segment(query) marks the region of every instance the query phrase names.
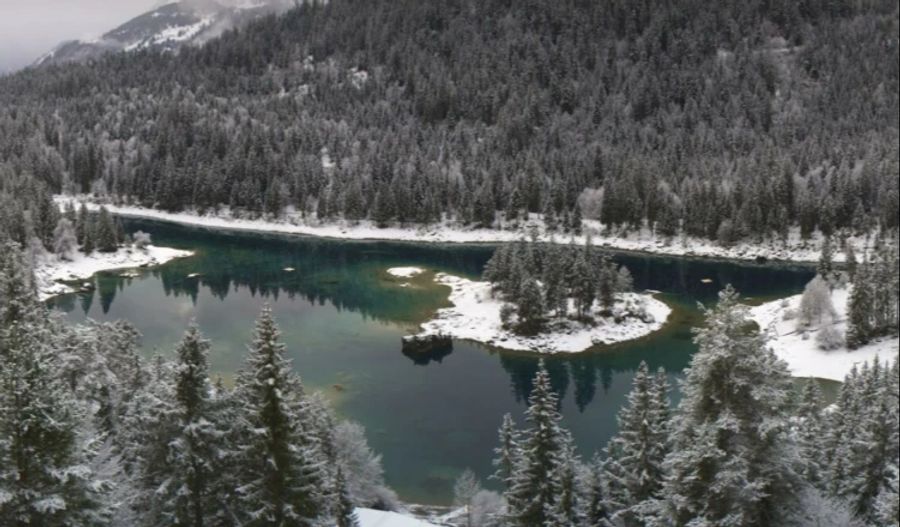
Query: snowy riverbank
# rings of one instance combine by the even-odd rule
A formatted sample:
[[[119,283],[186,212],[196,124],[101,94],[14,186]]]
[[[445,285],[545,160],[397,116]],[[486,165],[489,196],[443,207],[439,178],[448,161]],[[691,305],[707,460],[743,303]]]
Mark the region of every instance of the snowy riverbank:
[[[90,256],[79,252],[73,256],[71,260],[62,260],[51,254],[46,254],[39,257],[35,264],[35,279],[39,297],[42,301],[56,295],[74,292],[74,288],[59,281],[86,281],[97,272],[110,270],[160,265],[173,259],[193,255],[190,251],[150,245],[141,250],[132,246],[119,248],[116,252],[110,253],[93,252]]]
[[[829,351],[820,349],[816,341],[816,333],[821,329],[815,325],[804,331],[798,331],[796,315],[799,311],[802,294],[766,303],[750,309],[751,318],[770,336],[769,345],[779,357],[787,362],[792,375],[796,377],[814,377],[842,381],[854,364],[860,365],[864,361],[871,361],[876,357],[885,362],[893,360],[900,348],[900,339],[895,337],[882,339],[855,350],[848,350],[845,346]],[[846,331],[846,317],[849,292],[847,288],[835,290],[832,294],[832,299],[836,313],[834,327],[843,335]]]
[[[520,240],[534,230],[541,241],[551,241],[551,235],[544,231],[540,215],[532,214],[529,221],[519,221],[516,228],[504,229],[478,229],[461,226],[453,222],[430,225],[392,226],[380,228],[370,221],[349,222],[341,221],[323,223],[289,210],[278,220],[233,218],[225,207],[216,214],[199,215],[191,212],[171,213],[142,207],[106,204],[110,212],[121,216],[150,219],[203,227],[246,231],[293,234],[352,240],[383,240],[437,243],[494,243]],[[611,249],[675,256],[687,256],[754,261],[759,259],[798,262],[817,262],[820,253],[821,239],[802,241],[797,230],[793,229],[785,242],[768,241],[761,244],[742,242],[729,247],[724,247],[710,240],[680,236],[670,239],[657,236],[646,229],[621,236],[607,235],[598,221],[584,220],[584,234],[590,234],[594,245]],[[56,196],[57,202],[78,201],[87,197]],[[569,243],[571,237],[555,232],[554,241]],[[842,261],[845,255],[837,250],[834,256],[835,261]],[[576,244],[583,244],[586,236],[574,236]],[[87,203],[89,209],[99,209],[99,204]],[[862,240],[855,240],[856,247],[862,247]]]
[[[372,509],[362,508],[355,509],[359,523],[359,527],[436,527],[434,524],[406,515],[394,512],[380,511]]]
[[[449,299],[453,306],[439,310],[433,319],[423,324],[420,336],[445,335],[460,339],[476,341],[506,349],[547,353],[584,351],[595,345],[616,343],[640,338],[660,329],[665,323],[671,311],[669,307],[649,294],[627,293],[618,296],[614,311],[618,313],[645,311],[647,316],[643,319],[631,316],[625,317],[618,322],[612,317],[598,319],[594,326],[570,320],[560,320],[549,323],[545,331],[535,336],[522,336],[503,328],[500,314],[504,301],[491,296],[491,283],[471,280],[438,272],[434,280],[451,288]]]

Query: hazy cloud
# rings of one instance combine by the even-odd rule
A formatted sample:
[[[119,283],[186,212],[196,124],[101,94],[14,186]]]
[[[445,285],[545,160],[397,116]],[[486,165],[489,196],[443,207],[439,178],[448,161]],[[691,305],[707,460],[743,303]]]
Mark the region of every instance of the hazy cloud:
[[[84,39],[98,36],[159,4],[169,2],[154,0],[0,0],[0,73],[16,70],[29,64],[64,40]]]

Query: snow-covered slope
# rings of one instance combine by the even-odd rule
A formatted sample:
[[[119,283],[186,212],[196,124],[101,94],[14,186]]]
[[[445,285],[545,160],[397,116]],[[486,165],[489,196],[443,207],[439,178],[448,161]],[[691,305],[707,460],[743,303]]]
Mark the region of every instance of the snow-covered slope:
[[[263,15],[284,11],[294,4],[289,0],[184,0],[166,4],[132,19],[94,40],[64,42],[37,60],[34,65],[41,65],[88,60],[109,52],[154,49],[174,51],[183,45],[197,45],[217,36],[228,29],[239,26]]]
[[[392,512],[379,511],[371,509],[357,508],[356,513],[359,520],[360,527],[435,527],[434,524],[408,516]]]
[[[796,377],[814,377],[842,381],[852,368],[854,364],[858,366],[867,361],[871,362],[876,356],[883,362],[889,362],[897,355],[900,344],[899,338],[883,338],[855,350],[848,350],[845,346],[832,350],[823,350],[817,345],[816,336],[821,329],[817,323],[805,331],[798,330],[796,317],[799,310],[802,295],[796,295],[785,299],[773,301],[751,308],[750,313],[761,329],[767,332],[769,339],[769,345],[782,360],[786,361],[792,375]],[[831,294],[836,314],[837,321],[832,324],[842,335],[846,330],[846,318],[849,289],[837,289]]]

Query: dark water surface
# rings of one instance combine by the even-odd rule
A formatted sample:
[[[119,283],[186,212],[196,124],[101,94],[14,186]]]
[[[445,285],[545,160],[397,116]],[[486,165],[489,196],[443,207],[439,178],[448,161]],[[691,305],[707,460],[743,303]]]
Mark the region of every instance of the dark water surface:
[[[446,504],[452,497],[452,481],[467,466],[485,479],[491,471],[491,459],[502,414],[510,411],[520,423],[538,358],[529,354],[499,352],[474,343],[455,341],[452,353],[441,357],[405,357],[399,339],[446,302],[447,288],[434,286],[402,287],[383,272],[389,267],[414,265],[476,278],[494,249],[486,245],[431,245],[385,242],[357,242],[207,230],[144,220],[125,220],[126,230],[151,232],[155,244],[195,250],[197,255],[142,272],[138,278],[122,278],[115,272],[97,274],[95,292],[60,296],[51,302],[73,321],[128,319],[143,333],[145,353],[170,353],[192,317],[213,342],[211,369],[226,378],[241,366],[253,324],[263,302],[272,304],[294,365],[308,387],[325,391],[341,416],[363,423],[372,446],[383,455],[387,479],[406,501]],[[696,302],[713,302],[717,291],[730,282],[746,297],[760,300],[798,293],[813,274],[810,268],[767,266],[617,253],[614,258],[631,269],[637,289],[657,289],[676,310],[666,328],[650,337],[582,354],[546,358],[555,388],[561,393],[565,423],[572,431],[585,458],[601,447],[615,431],[615,413],[623,403],[634,371],[642,360],[667,370],[674,385],[694,349],[690,331],[700,320]]]

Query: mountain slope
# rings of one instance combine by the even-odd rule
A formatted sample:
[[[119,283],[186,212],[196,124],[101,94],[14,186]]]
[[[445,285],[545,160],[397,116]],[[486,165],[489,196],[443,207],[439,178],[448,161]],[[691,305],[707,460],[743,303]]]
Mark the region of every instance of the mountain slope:
[[[79,40],[63,42],[35,62],[35,66],[82,61],[98,57],[108,52],[141,50],[149,48],[168,51],[177,50],[180,46],[201,44],[231,28],[238,27],[265,15],[284,11],[294,4],[289,0],[247,0],[236,2],[220,2],[213,0],[189,0],[165,4],[130,20],[94,40],[86,41]]]

